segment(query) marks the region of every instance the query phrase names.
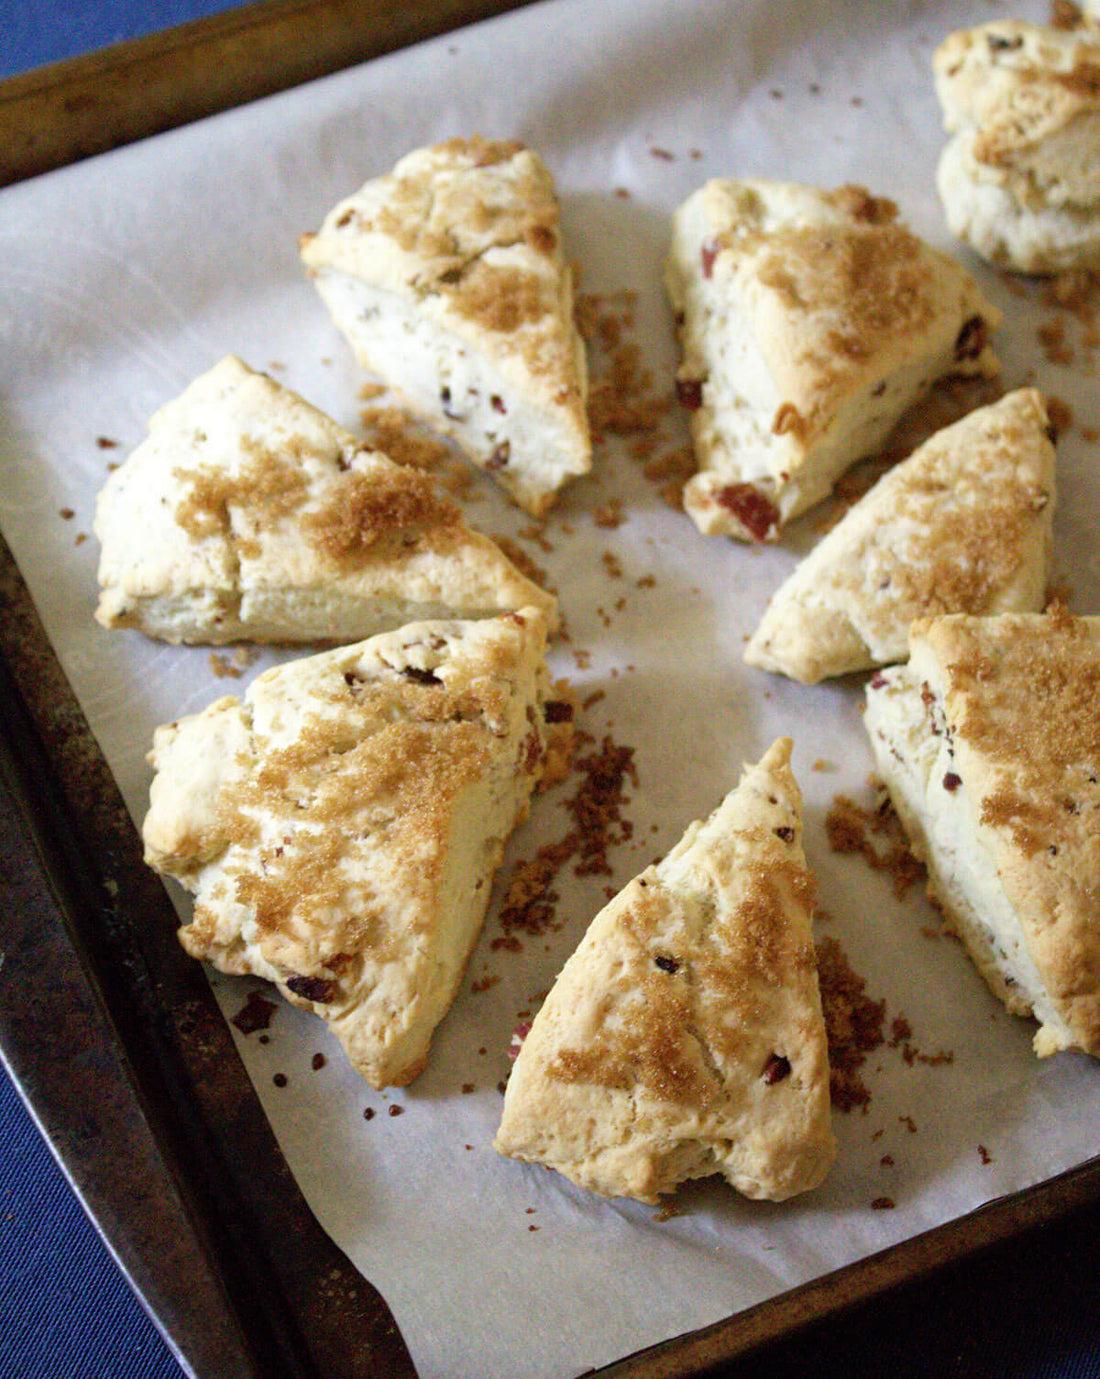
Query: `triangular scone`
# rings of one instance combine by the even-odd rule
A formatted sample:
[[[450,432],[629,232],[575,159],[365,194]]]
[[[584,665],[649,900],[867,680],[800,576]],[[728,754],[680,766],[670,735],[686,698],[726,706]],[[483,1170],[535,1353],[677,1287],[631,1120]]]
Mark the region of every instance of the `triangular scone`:
[[[363,447],[355,437],[287,388],[229,356],[153,415],[148,438],[107,481],[97,501],[95,530],[102,547],[96,620],[109,627],[136,627],[152,637],[175,643],[351,641],[422,617],[481,617],[524,606],[539,606],[553,624],[557,601],[524,576],[492,541],[466,527],[455,506],[438,495],[429,477]]]
[[[302,237],[301,254],[319,292],[360,363],[398,392],[416,415],[456,441],[471,460],[493,474],[523,508],[539,516],[566,481],[591,469],[591,444],[586,413],[587,372],[583,342],[574,324],[572,275],[562,253],[558,203],[550,174],[537,156],[518,143],[460,139],[409,153],[390,174],[372,180],[330,212],[318,233]]]
[[[909,625],[916,618],[958,612],[989,614],[1009,611],[1038,612],[1044,604],[1055,496],[1055,454],[1043,399],[1034,390],[1019,390],[943,429],[877,482],[797,568],[775,594],[745,652],[745,661],[806,683],[906,659]]]
[[[773,539],[783,524],[826,496],[843,471],[877,447],[903,412],[946,374],[993,375],[998,365],[986,341],[1001,316],[958,265],[897,224],[894,204],[852,186],[829,192],[774,182],[712,180],[676,211],[665,284],[676,315],[682,353],[676,391],[687,410],[698,472],[684,487],[684,507],[701,531],[755,540]]]
[[[545,624],[537,609],[485,620],[424,622],[272,669],[253,682],[242,701],[224,697],[203,712],[157,730],[150,759],[155,771],[143,833],[147,862],[196,894],[193,919],[179,932],[186,951],[234,975],[252,973],[277,983],[284,996],[324,1017],[362,1075],[375,1086],[407,1083],[422,1069],[433,1030],[448,1008],[480,928],[505,840],[527,812],[547,754]]]
[[[1100,618],[1074,618],[1059,609],[1049,614],[1007,614],[985,619],[960,615],[919,622],[911,630],[909,664],[877,673],[870,682],[865,717],[878,767],[917,854],[928,866],[930,896],[940,905],[995,995],[1015,1014],[1032,1015],[1041,1023],[1034,1040],[1038,1055],[1072,1047],[1100,1055]]]
[[[950,35],[934,54],[935,83],[950,140],[938,162],[937,183],[951,230],[992,263],[1034,274],[1100,266],[1100,31],[1090,24],[1062,30],[1007,18]]]
[[[830,1123],[829,1066],[811,930],[812,883],[801,847],[801,797],[789,767],[790,741],[781,738],[704,823],[694,823],[670,854],[636,878],[597,916],[559,976],[521,1047],[508,1084],[496,1148],[510,1157],[547,1165],[595,1192],[653,1202],[686,1179],[720,1173],[746,1196],[780,1200],[819,1184],[836,1153]]]

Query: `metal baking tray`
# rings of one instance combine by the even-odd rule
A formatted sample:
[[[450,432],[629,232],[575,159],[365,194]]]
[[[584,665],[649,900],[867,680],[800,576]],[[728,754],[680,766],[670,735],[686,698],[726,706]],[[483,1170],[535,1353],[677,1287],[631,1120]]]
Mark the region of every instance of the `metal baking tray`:
[[[415,1377],[413,1363],[385,1302],[323,1233],[288,1171],[203,974],[174,940],[175,914],[161,882],[142,863],[140,839],[40,623],[8,546],[0,542],[0,952],[0,1055],[97,1228],[187,1373],[205,1379]],[[0,182],[14,181],[508,9],[516,3],[356,4],[351,0],[270,1],[0,83]],[[695,1375],[1100,1198],[1100,1160],[1091,1162],[720,1322],[619,1361],[598,1374],[643,1379]]]

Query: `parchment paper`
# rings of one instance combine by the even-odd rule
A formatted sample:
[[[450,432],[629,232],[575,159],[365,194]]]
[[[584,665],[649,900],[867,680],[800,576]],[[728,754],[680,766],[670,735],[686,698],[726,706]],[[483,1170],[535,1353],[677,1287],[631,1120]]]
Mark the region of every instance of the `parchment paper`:
[[[351,1073],[319,1021],[281,1006],[266,1045],[241,1036],[240,1050],[291,1166],[321,1222],[388,1299],[424,1379],[567,1376],[700,1326],[1084,1161],[1097,1151],[1100,1069],[1081,1056],[1033,1059],[1030,1026],[1001,1012],[954,943],[927,937],[935,917],[916,891],[897,902],[886,879],[828,849],[823,820],[837,792],[869,802],[859,677],[809,690],[743,666],[741,648],[774,588],[818,535],[810,517],[768,551],[701,537],[614,442],[546,522],[546,548],[524,536],[531,524],[480,478],[464,504],[474,526],[519,538],[560,593],[572,640],[554,650],[553,668],[585,695],[603,691],[580,725],[634,747],[638,779],[627,810],[634,837],[612,853],[614,877],[559,877],[561,929],[515,953],[497,950],[495,906],[425,1074],[407,1091],[376,1094]],[[62,661],[134,815],[144,814],[152,728],[246,684],[216,677],[204,649],[170,649],[94,625],[96,542],[86,536],[105,469],[141,440],[149,413],[229,351],[274,374],[347,425],[358,426],[360,377],[297,261],[296,242],[334,202],[416,145],[464,132],[521,138],[543,153],[560,183],[568,245],[587,292],[637,292],[637,336],[655,380],[670,380],[675,353],[659,280],[671,209],[710,175],[761,175],[831,186],[854,180],[895,198],[915,231],[966,259],[947,234],[931,178],[942,139],[929,70],[932,48],[950,30],[1003,12],[991,3],[802,3],[798,0],[555,0],[0,193],[0,517]],[[806,798],[807,848],[832,932],[889,1015],[905,1014],[922,1051],[951,1050],[953,1062],[928,1067],[884,1048],[866,1068],[873,1098],[867,1114],[836,1115],[839,1164],[821,1191],[781,1206],[744,1202],[718,1180],[684,1189],[675,1215],[588,1195],[548,1172],[502,1160],[491,1150],[516,1016],[533,1009],[606,895],[670,846],[782,732],[795,737],[795,767]],[[1096,448],[1081,433],[1097,423],[1094,377],[1045,360],[1034,330],[1053,313],[970,262],[1008,318],[998,341],[1008,386],[1035,379],[1073,407],[1077,422],[1061,442],[1056,569],[1072,583],[1076,612],[1098,608]],[[510,848],[504,873],[563,832],[565,788],[541,798]],[[219,998],[232,1015],[255,983],[217,979]],[[611,498],[622,499],[623,525],[602,529],[592,513]]]

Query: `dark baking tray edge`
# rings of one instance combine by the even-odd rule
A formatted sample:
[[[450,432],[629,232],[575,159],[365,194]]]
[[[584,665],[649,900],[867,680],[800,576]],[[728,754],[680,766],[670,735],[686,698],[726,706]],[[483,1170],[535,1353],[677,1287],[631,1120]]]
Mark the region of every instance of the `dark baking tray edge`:
[[[140,836],[50,646],[10,550],[0,541],[0,1030],[0,1052],[16,1086],[89,1215],[186,1372],[210,1379],[415,1379],[415,1370],[386,1304],[320,1228],[288,1170],[200,965],[187,957],[176,939],[177,917],[162,882],[143,863]]]
[[[390,52],[530,4],[534,0],[261,0],[255,3],[0,80],[0,187],[318,78]]]

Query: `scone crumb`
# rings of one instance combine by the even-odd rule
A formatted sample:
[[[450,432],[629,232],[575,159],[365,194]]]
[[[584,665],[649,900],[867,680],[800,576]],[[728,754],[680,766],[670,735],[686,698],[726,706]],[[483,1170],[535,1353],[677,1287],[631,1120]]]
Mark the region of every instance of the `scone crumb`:
[[[208,660],[210,671],[218,678],[240,678],[243,673],[241,667],[233,663],[224,655],[217,653],[210,653]]]
[[[925,876],[925,869],[910,850],[908,839],[888,797],[872,810],[862,808],[846,796],[837,795],[825,821],[827,838],[833,850],[839,854],[854,853],[863,857],[872,870],[884,872],[891,878],[895,897],[900,900]],[[872,836],[882,838],[885,844],[880,852],[871,840]]]
[[[1057,29],[1071,30],[1080,26],[1083,20],[1081,7],[1072,0],[1051,0],[1050,11],[1050,27]]]
[[[859,1071],[869,1054],[884,1044],[885,1001],[872,1001],[866,993],[866,983],[852,968],[842,947],[835,938],[827,937],[816,943],[818,976],[830,1058],[830,1098],[837,1111],[846,1112],[858,1108],[865,1113],[871,1101],[870,1092]]]
[[[272,1017],[277,1009],[277,1005],[263,996],[258,990],[253,990],[249,994],[243,1007],[231,1019],[231,1023],[243,1034],[247,1035],[268,1029]]]
[[[561,870],[573,861],[575,875],[613,875],[608,856],[610,849],[632,838],[633,824],[623,817],[626,784],[638,784],[633,748],[614,743],[607,735],[599,747],[573,762],[581,781],[564,807],[574,825],[560,840],[543,846],[530,858],[517,865],[505,893],[498,920],[502,933],[491,941],[491,948],[518,951],[521,946],[519,936],[536,937],[559,928],[555,906],[560,897],[553,884]]]

